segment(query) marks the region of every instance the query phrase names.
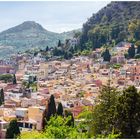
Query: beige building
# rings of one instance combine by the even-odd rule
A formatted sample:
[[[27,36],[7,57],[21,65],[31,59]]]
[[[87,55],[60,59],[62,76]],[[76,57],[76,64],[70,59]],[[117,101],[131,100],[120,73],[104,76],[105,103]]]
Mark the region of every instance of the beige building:
[[[35,107],[31,106],[33,107],[29,107],[28,110],[28,119],[30,119],[36,121],[37,124],[36,127],[37,130],[41,130],[42,128],[42,124],[43,114],[45,109],[44,108],[33,106]]]
[[[46,63],[40,63],[40,68],[37,76],[38,76],[39,79],[43,79],[47,78],[48,74],[48,64]]]

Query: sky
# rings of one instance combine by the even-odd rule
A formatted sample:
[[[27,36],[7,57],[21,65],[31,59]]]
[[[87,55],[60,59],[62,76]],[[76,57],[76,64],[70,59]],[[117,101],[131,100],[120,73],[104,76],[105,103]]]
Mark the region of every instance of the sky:
[[[93,15],[92,14],[97,12],[102,8],[107,5],[110,1],[80,1],[41,1],[12,1],[14,2],[8,1],[0,1],[0,31],[3,31],[7,29],[22,23],[22,22],[27,21],[34,21],[40,24],[46,29],[49,31],[61,33],[61,32],[68,31],[75,29],[82,28],[82,24],[86,22],[88,18],[89,18]]]

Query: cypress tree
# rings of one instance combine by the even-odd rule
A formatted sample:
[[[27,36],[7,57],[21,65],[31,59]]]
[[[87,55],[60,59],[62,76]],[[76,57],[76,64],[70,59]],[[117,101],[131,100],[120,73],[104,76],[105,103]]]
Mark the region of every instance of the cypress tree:
[[[62,45],[60,39],[58,42],[58,47],[62,47],[60,46]]]
[[[13,84],[17,84],[16,77],[14,73],[13,78]]]
[[[50,117],[55,115],[56,113],[56,106],[54,98],[53,94],[52,96],[51,94],[50,99],[48,103],[48,106],[47,117],[46,117],[48,121],[50,118]]]
[[[6,134],[6,138],[10,139],[9,138],[11,139],[16,138],[18,138],[16,137],[20,134],[20,130],[18,125],[17,120],[12,120],[10,123],[8,128],[7,129]]]
[[[135,47],[133,43],[130,48],[128,50],[128,54],[129,58],[134,58],[135,54]]]
[[[47,45],[46,50],[47,53],[49,49],[49,48]]]
[[[57,115],[63,116],[63,108],[62,103],[59,103],[58,106],[57,111]]]
[[[106,47],[106,50],[103,52],[102,57],[103,55],[103,60],[106,61],[110,62],[111,56],[109,51]]]
[[[4,102],[4,92],[2,88],[1,90],[1,100],[3,104]]]

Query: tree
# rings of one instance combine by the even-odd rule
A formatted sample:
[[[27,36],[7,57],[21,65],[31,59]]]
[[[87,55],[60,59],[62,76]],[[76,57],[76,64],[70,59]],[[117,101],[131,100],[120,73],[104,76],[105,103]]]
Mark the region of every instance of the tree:
[[[116,106],[119,93],[116,89],[110,86],[110,80],[107,85],[103,86],[101,90],[97,101],[96,102],[96,106],[94,107],[93,114],[93,119],[90,125],[90,135],[92,135],[96,137],[99,135],[103,135],[108,136],[106,135],[111,134],[113,129],[115,129],[115,122],[116,122],[115,118],[116,110]],[[116,132],[114,132],[115,134],[117,133],[116,130],[113,130]]]
[[[63,108],[62,103],[59,103],[58,106],[57,111],[57,115],[63,116]]]
[[[65,51],[64,55],[64,59],[71,59],[73,56],[71,52],[67,51]]]
[[[34,82],[38,81],[37,80],[37,76],[34,76],[33,79]]]
[[[69,121],[67,123],[68,126],[74,126],[74,119],[73,115],[70,111],[66,110],[65,111],[65,115],[66,117],[70,117]]]
[[[51,94],[50,99],[48,103],[48,107],[46,119],[49,120],[51,116],[55,116],[56,114],[56,106],[54,98],[53,94],[52,96]]]
[[[69,53],[70,51],[73,55],[74,51],[74,48],[71,46],[69,50]]]
[[[2,103],[4,103],[4,92],[2,88],[0,92],[1,95],[0,95]]]
[[[58,42],[58,47],[62,47],[60,46],[62,45],[60,39]]]
[[[137,19],[133,20],[132,23],[131,21],[128,27],[128,30],[131,36],[132,39],[133,37],[136,41],[139,40],[140,40],[140,20],[135,20]]]
[[[137,49],[137,54],[140,54],[140,44]]]
[[[137,54],[140,54],[140,41],[138,41],[134,44],[137,46]]]
[[[13,84],[17,84],[16,77],[14,73],[13,78]]]
[[[103,60],[106,61],[110,62],[111,56],[109,50],[106,48],[102,55],[103,56]]]
[[[128,50],[128,54],[129,58],[134,58],[135,54],[135,47],[133,43],[130,48]]]
[[[74,139],[79,138],[80,139],[84,138],[88,138],[88,137],[87,133],[79,131],[80,127],[78,126],[73,126],[75,127],[69,126],[67,124],[68,121],[69,123],[70,117],[66,117],[64,118],[60,116],[54,116],[53,118],[53,115],[47,123],[45,130],[39,133],[36,131],[31,131],[30,133],[26,132],[20,134],[19,138],[40,138],[57,139],[66,139],[73,138]]]
[[[119,97],[117,107],[117,111],[116,124],[117,122],[116,128],[120,131],[122,135],[120,136],[123,138],[138,138],[137,130],[139,130],[140,118],[140,93],[138,93],[136,88],[133,86],[131,86],[124,90],[121,96]]]
[[[0,80],[4,80],[6,82],[4,83],[11,82],[13,80],[13,76],[10,74],[4,74],[0,75]]]
[[[9,139],[17,138],[17,137],[20,133],[19,127],[17,121],[18,120],[12,120],[10,123],[8,128],[7,129],[6,134],[6,138],[11,138]]]
[[[46,50],[47,53],[49,51],[49,47],[47,45]]]

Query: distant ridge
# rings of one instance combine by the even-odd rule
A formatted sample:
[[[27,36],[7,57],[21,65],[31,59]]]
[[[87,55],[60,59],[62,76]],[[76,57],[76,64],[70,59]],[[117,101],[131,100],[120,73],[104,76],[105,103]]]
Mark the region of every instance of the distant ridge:
[[[42,26],[34,21],[26,21],[21,24],[6,30],[0,33],[0,57],[3,56],[8,55],[12,53],[20,51],[24,51],[31,48],[45,48],[46,46],[53,47],[58,43],[58,40],[60,40],[63,42],[65,39],[70,38],[74,35],[74,31],[70,32],[60,33],[61,34],[57,33],[51,32],[42,27]]]

